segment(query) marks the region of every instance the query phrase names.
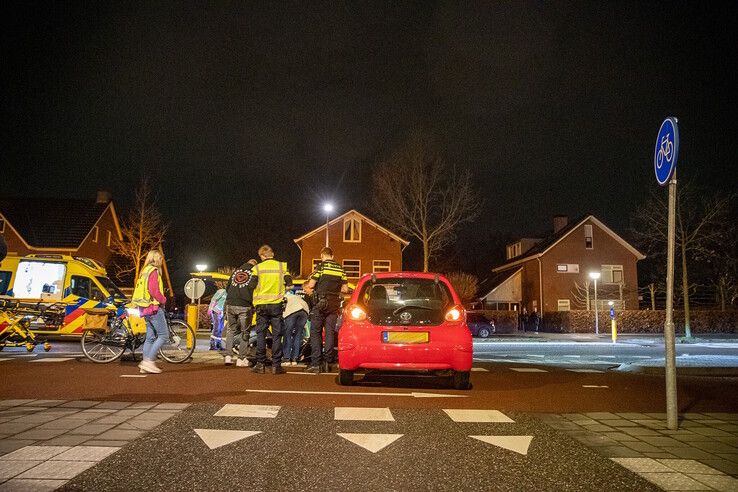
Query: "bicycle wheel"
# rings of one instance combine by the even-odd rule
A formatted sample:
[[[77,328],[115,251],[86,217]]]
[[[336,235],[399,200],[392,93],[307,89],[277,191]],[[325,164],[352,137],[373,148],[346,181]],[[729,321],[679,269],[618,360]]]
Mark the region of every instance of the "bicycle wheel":
[[[190,358],[195,349],[196,343],[196,338],[194,329],[186,323],[180,320],[171,320],[169,323],[169,338],[160,349],[159,353],[162,358],[168,362],[173,363],[180,363],[184,362]],[[187,348],[188,336],[188,332],[192,342],[191,346]]]
[[[125,328],[118,324],[116,324],[108,330],[103,331],[99,330],[84,330],[81,342],[82,351],[87,358],[93,362],[98,363],[109,363],[120,358],[124,352],[127,335]]]

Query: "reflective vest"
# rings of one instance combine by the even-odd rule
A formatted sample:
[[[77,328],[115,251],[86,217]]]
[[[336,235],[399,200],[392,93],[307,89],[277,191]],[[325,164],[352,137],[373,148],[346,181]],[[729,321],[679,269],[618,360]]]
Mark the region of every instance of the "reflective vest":
[[[258,264],[252,268],[251,273],[257,277],[258,282],[253,294],[253,302],[254,306],[276,304],[281,303],[285,294],[284,277],[288,272],[286,263],[277,261],[273,259],[268,259]]]
[[[146,265],[143,269],[136,283],[132,298],[132,303],[139,307],[147,307],[153,304],[159,305],[158,300],[154,299],[149,291],[148,282],[150,274],[157,269],[151,265]],[[163,284],[161,275],[158,275],[158,283],[159,291],[163,293]]]

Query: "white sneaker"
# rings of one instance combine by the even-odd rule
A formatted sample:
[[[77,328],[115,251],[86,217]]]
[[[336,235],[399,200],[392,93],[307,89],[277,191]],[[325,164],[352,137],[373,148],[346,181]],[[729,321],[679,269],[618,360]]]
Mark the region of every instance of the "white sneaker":
[[[232,365],[232,358],[230,355],[226,355],[225,358],[224,364],[227,365]]]
[[[239,367],[248,367],[249,365],[248,360],[245,358],[242,359],[238,358],[236,360],[236,366]]]
[[[156,365],[153,361],[147,361],[143,360],[139,365],[140,373],[145,373],[158,374],[163,371],[158,367]]]
[[[296,366],[298,365],[297,361],[294,361],[294,360],[290,362],[291,367],[292,366]]]

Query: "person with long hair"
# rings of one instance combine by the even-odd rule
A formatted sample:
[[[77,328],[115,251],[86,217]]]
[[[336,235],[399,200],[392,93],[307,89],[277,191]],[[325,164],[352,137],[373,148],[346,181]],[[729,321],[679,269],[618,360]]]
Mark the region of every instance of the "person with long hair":
[[[141,315],[146,323],[146,337],[143,347],[143,360],[138,366],[141,372],[155,374],[162,372],[155,362],[159,350],[168,338],[168,326],[164,311],[164,306],[166,302],[166,298],[163,293],[163,284],[161,276],[162,263],[164,259],[162,253],[158,250],[150,250],[146,256],[143,268],[137,280],[133,295],[132,303],[138,307]]]

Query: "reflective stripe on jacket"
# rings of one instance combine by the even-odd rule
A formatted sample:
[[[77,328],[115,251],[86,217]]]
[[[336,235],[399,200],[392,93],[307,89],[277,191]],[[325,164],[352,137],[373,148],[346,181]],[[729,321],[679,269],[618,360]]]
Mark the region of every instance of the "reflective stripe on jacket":
[[[268,259],[258,264],[252,268],[251,272],[257,279],[257,284],[253,294],[253,302],[254,306],[281,303],[285,293],[284,280],[285,276],[288,272],[286,263],[277,261],[273,259]]]
[[[151,294],[149,290],[148,283],[149,277],[154,270],[157,268],[151,265],[146,265],[143,269],[136,283],[132,298],[132,303],[139,307],[147,307],[153,304],[158,305],[160,304]],[[163,293],[163,284],[161,275],[158,275],[158,281],[159,291]]]

